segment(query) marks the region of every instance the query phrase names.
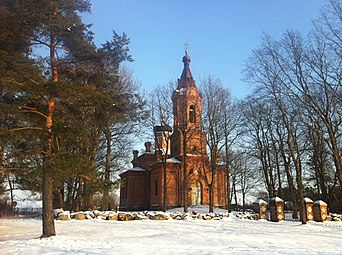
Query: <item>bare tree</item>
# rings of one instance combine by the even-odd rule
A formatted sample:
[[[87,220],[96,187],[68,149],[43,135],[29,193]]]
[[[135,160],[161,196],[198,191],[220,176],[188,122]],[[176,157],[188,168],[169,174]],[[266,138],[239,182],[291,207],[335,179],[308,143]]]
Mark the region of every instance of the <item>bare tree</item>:
[[[170,136],[172,131],[171,127],[173,122],[172,104],[171,97],[176,85],[173,82],[169,82],[166,86],[160,86],[156,87],[150,97],[151,99],[150,106],[151,112],[151,123],[153,127],[154,133],[155,144],[156,148],[155,149],[158,154],[158,158],[161,160],[163,169],[163,193],[162,210],[165,212],[167,209],[167,196],[168,192],[167,177],[167,159],[169,158],[170,150]],[[159,132],[162,135],[158,135]]]
[[[234,159],[232,166],[233,166],[233,170],[237,176],[237,178],[239,190],[242,196],[242,203],[243,209],[245,212],[246,206],[246,195],[250,192],[255,188],[256,188],[260,181],[260,175],[253,166],[255,165],[255,158],[251,157],[245,152],[236,152],[237,156]]]
[[[209,189],[209,212],[213,212],[214,202],[213,200],[214,196],[214,191],[215,175],[218,169],[220,162],[220,156],[224,155],[224,166],[227,184],[226,188],[227,190],[227,198],[230,198],[230,184],[229,175],[230,156],[229,152],[233,144],[235,143],[239,133],[237,129],[239,126],[239,118],[234,108],[230,93],[228,90],[223,87],[220,80],[210,76],[209,76],[201,80],[201,89],[203,96],[204,105],[203,106],[203,127],[207,134],[206,143],[209,149],[209,157],[210,161],[209,166],[210,179],[206,173],[205,175]],[[229,207],[229,199],[227,199],[227,207]]]

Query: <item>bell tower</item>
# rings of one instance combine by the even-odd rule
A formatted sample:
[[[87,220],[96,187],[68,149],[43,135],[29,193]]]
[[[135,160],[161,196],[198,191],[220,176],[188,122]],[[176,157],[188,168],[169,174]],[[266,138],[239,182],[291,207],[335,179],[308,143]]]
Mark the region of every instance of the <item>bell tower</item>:
[[[186,49],[185,54],[182,60],[184,64],[184,67],[181,76],[178,80],[178,85],[172,96],[174,121],[174,132],[171,138],[171,153],[173,156],[184,155],[184,142],[186,145],[186,154],[205,155],[206,153],[206,146],[205,134],[202,130],[202,121],[201,117],[202,113],[202,96],[195,84],[195,80],[194,80],[190,70],[190,65],[191,59]]]

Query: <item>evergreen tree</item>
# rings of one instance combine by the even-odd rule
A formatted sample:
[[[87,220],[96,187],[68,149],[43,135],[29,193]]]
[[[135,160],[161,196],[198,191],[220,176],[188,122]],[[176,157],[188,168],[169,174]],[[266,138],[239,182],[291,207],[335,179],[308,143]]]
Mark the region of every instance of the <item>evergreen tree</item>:
[[[56,137],[54,131],[56,109],[60,108],[61,99],[70,84],[63,77],[61,71],[66,66],[72,65],[65,56],[71,56],[75,59],[82,57],[79,53],[91,49],[91,35],[88,31],[88,27],[82,23],[79,13],[89,11],[90,1],[80,0],[71,1],[65,0],[56,1],[50,0],[37,1],[31,0],[19,0],[13,1],[1,1],[1,10],[6,13],[8,26],[2,28],[1,34],[8,35],[3,41],[2,54],[6,57],[2,62],[5,72],[1,73],[2,97],[2,102],[6,107],[8,115],[1,119],[5,123],[8,131],[21,131],[24,141],[19,143],[12,143],[16,147],[23,147],[34,148],[36,157],[30,162],[27,158],[23,161],[30,169],[36,169],[36,173],[41,170],[43,202],[43,237],[55,235],[52,200],[53,188],[53,180],[56,175],[55,166]],[[7,39],[12,35],[20,43]],[[7,125],[7,119],[12,119],[11,126]],[[28,147],[28,141],[33,144]],[[31,135],[34,139],[27,139]]]

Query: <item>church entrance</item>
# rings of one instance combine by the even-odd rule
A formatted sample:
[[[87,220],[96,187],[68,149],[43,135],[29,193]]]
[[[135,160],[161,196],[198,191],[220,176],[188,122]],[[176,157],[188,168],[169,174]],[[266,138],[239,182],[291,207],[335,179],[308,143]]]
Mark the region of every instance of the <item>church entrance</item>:
[[[200,205],[202,201],[201,200],[201,186],[199,181],[194,181],[191,185],[190,189],[191,191],[191,205],[193,206]]]

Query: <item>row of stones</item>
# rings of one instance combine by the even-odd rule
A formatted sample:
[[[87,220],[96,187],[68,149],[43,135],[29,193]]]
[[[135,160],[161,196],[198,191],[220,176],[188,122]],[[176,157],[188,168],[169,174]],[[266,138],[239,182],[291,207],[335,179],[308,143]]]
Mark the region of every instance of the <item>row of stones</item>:
[[[147,212],[136,212],[132,213],[126,212],[114,212],[110,211],[108,212],[94,211],[80,212],[72,213],[60,211],[60,212],[55,213],[55,218],[58,220],[68,220],[73,219],[77,220],[94,219],[109,220],[120,221],[143,220],[167,220],[171,219],[176,220],[192,220],[196,219],[203,220],[221,220],[230,216],[227,214],[220,214],[214,213],[202,214],[194,212],[192,214],[188,213],[173,213]]]
[[[327,216],[326,220],[329,221],[335,221],[342,222],[342,215],[336,214],[331,214]]]
[[[235,215],[237,218],[241,219],[258,220],[260,219],[260,215],[257,213],[239,213]],[[331,221],[342,222],[342,215],[336,214],[330,214],[329,216],[328,214],[325,220],[327,221]]]

